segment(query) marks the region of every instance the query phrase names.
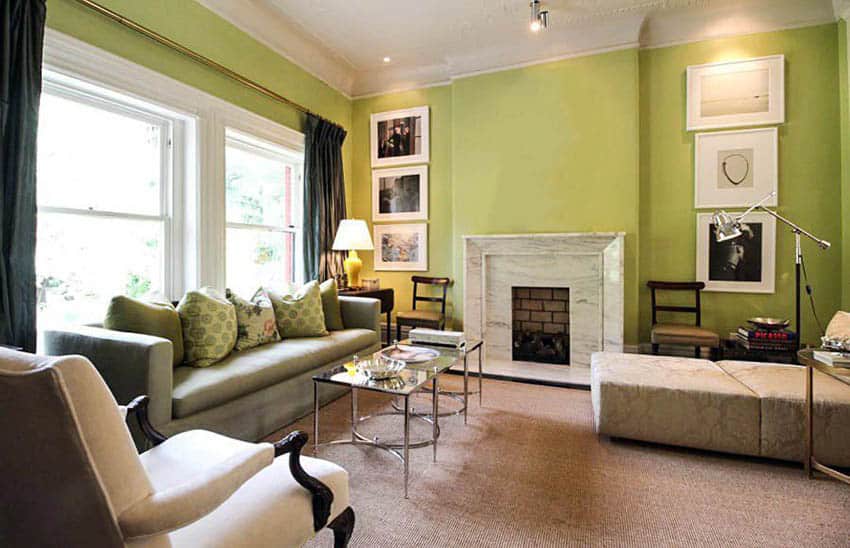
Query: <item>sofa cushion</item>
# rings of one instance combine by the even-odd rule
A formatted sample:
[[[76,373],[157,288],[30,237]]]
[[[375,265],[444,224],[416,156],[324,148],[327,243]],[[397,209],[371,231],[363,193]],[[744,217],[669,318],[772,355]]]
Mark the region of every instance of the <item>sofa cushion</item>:
[[[213,407],[288,379],[308,370],[317,368],[355,353],[378,342],[376,331],[361,329],[348,329],[331,332],[328,336],[292,339],[269,344],[232,354],[220,362],[206,368],[179,367],[174,370],[173,413],[176,419]]]
[[[264,290],[260,288],[255,293],[250,301],[246,300],[227,289],[226,296],[235,309],[237,321],[237,339],[235,345],[235,351],[241,351],[272,342],[278,342],[281,338],[278,331],[273,307],[270,299]]]
[[[268,289],[266,291],[272,302],[279,331],[282,338],[314,337],[327,335],[321,296],[319,285],[316,281],[311,281],[299,288],[292,287],[288,292],[281,293]]]
[[[755,394],[712,362],[698,359],[602,352],[593,354],[591,362],[591,385],[595,427],[598,432],[612,436],[675,445],[753,455],[759,455],[759,401]]]
[[[183,330],[185,364],[197,367],[206,367],[220,361],[233,350],[237,337],[237,320],[234,306],[223,296],[213,289],[206,287],[196,291],[187,292],[177,307]]]
[[[722,361],[716,364],[759,396],[761,404],[761,456],[788,460],[803,461],[805,446],[805,368],[793,365],[730,361]],[[850,386],[815,370],[813,380],[814,408],[814,454],[822,462],[837,466],[850,466]]]
[[[184,358],[184,351],[181,321],[175,308],[169,303],[144,302],[126,296],[115,296],[110,301],[103,324],[104,328],[117,331],[128,332],[154,336],[169,340],[172,344],[172,359],[174,367],[181,364]]]
[[[203,518],[171,533],[169,537],[172,546],[218,548],[228,547],[302,546],[317,534],[313,528],[312,500],[309,492],[296,482],[289,469],[289,457],[280,457],[249,480],[223,504]],[[306,473],[319,480],[331,490],[333,497],[329,521],[333,520],[350,504],[348,473],[337,464],[301,455],[300,462]]]

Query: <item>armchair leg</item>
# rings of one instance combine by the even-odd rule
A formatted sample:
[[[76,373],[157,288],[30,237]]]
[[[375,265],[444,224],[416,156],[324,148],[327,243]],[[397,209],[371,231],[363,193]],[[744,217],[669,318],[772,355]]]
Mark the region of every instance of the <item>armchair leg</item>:
[[[352,535],[355,524],[355,515],[352,507],[347,507],[338,517],[331,522],[328,526],[334,533],[334,548],[346,548]]]
[[[402,326],[398,319],[396,321],[396,341],[401,341],[402,339]]]

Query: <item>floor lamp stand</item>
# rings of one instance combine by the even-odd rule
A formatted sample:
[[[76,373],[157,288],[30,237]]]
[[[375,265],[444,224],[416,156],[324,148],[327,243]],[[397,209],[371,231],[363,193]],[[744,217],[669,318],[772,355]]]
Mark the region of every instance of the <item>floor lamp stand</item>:
[[[797,332],[797,349],[799,350],[802,344],[801,307],[801,272],[803,261],[801,241],[801,231],[794,229],[795,241],[795,325]]]

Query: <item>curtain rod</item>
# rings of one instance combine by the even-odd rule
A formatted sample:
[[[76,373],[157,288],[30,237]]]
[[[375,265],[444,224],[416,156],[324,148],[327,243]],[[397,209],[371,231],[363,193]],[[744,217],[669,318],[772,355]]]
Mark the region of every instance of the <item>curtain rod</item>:
[[[330,123],[337,124],[301,105],[238,73],[205,56],[198,53],[134,21],[91,0],[73,0],[80,4],[142,35],[147,38],[221,73],[240,84],[253,90],[273,100],[287,105],[305,114],[313,116]]]

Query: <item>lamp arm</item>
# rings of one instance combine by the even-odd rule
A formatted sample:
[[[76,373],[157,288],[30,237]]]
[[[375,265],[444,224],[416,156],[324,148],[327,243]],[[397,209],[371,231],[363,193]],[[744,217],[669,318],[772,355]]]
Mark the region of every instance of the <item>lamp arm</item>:
[[[768,200],[776,194],[775,192],[771,192],[756,203],[752,205],[746,210],[737,217],[735,221],[739,222],[753,211],[758,208],[762,207],[763,203]]]
[[[816,243],[820,247],[825,250],[831,246],[831,243],[825,240],[818,238],[795,223],[774,211],[759,204],[756,207],[773,216],[791,228],[793,232],[801,234],[807,237]]]

